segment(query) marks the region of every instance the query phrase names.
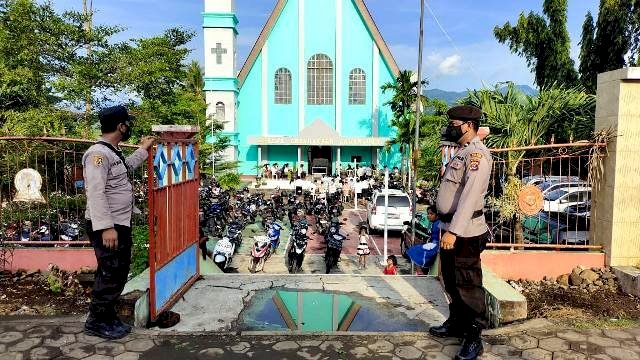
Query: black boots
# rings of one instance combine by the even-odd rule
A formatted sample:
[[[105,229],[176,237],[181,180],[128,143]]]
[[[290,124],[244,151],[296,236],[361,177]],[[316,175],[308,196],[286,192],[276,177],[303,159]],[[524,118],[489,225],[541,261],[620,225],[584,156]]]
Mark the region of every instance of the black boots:
[[[112,340],[120,339],[126,336],[131,330],[130,326],[123,324],[118,320],[107,321],[101,320],[90,314],[89,315],[85,323],[85,333],[105,339]]]
[[[455,357],[455,360],[474,360],[483,354],[483,347],[481,337],[481,332],[482,328],[475,324],[470,327],[465,335],[462,346],[458,353]]]
[[[452,318],[448,318],[442,325],[438,326],[434,326],[429,328],[429,333],[430,335],[443,338],[448,337],[456,337],[460,338],[464,335],[455,322]]]

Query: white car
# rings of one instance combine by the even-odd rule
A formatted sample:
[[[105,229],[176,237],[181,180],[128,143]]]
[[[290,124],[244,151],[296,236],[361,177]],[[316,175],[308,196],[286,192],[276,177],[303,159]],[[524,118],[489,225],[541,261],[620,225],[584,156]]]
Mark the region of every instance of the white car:
[[[388,230],[399,231],[403,230],[404,223],[411,220],[411,202],[409,195],[399,190],[388,189],[388,209],[385,208],[385,190],[374,193],[372,200],[367,206],[367,218],[370,230],[384,230],[385,214],[388,214],[387,225]]]
[[[567,207],[587,202],[591,199],[591,187],[571,187],[569,188],[562,188],[554,190],[544,195],[544,211],[549,212],[564,212]]]
[[[580,181],[580,178],[576,176],[564,176],[546,175],[548,176],[542,175],[534,175],[532,176],[527,176],[522,179],[522,182],[526,185],[532,185],[537,186],[545,182],[554,182],[552,183],[561,182],[575,182]]]
[[[542,192],[543,196],[552,191],[559,189],[581,188],[590,186],[587,182],[583,181],[563,181],[561,182],[545,182],[537,185]]]

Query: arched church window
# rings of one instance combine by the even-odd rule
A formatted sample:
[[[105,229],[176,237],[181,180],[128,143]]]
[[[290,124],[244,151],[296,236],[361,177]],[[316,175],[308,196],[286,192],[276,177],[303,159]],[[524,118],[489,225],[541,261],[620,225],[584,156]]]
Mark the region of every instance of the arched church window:
[[[216,112],[215,119],[218,121],[225,121],[225,104],[222,102],[217,102],[216,105]]]
[[[330,58],[324,54],[315,54],[310,59],[308,63],[307,76],[307,103],[310,105],[333,105],[333,64]]]
[[[366,76],[365,71],[359,68],[355,68],[349,72],[349,105],[364,105],[366,98]]]
[[[292,104],[292,77],[291,73],[288,69],[284,68],[279,68],[275,73],[275,104]]]

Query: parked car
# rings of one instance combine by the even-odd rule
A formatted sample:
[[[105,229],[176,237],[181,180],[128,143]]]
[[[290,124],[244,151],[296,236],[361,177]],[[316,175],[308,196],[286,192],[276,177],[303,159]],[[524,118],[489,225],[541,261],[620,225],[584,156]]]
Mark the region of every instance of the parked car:
[[[558,182],[548,181],[538,185],[538,187],[542,192],[543,196],[548,193],[555,190],[563,188],[583,187],[587,187],[590,185],[584,181],[564,181]]]
[[[562,188],[554,190],[544,195],[544,211],[549,212],[564,212],[565,209],[570,206],[575,205],[589,201],[591,197],[591,187],[572,187],[570,188]]]
[[[385,208],[385,194],[384,190],[374,193],[372,201],[367,204],[367,219],[369,228],[373,230],[384,230],[385,213],[388,215],[387,226],[389,230],[399,231],[403,230],[404,222],[411,221],[411,202],[408,194],[400,190],[388,189],[388,209]]]
[[[571,205],[565,208],[564,212],[567,213],[576,215],[580,216],[589,217],[590,215],[591,200],[590,200],[583,203],[575,204],[576,205]]]
[[[527,176],[522,179],[522,182],[526,185],[534,185],[536,186],[545,182],[559,182],[576,181],[580,181],[580,178],[576,176],[564,176],[546,175],[548,176],[542,175],[534,175],[532,176]]]
[[[564,213],[554,212],[545,213],[544,211],[534,216],[525,217],[522,221],[524,238],[526,243],[551,244],[583,245],[588,242],[589,236],[589,220],[587,217]]]

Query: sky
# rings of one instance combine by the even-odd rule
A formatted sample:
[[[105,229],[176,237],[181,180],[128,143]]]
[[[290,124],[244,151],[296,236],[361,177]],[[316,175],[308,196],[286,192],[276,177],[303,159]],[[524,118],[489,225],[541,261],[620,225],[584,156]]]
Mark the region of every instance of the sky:
[[[428,87],[451,91],[459,91],[493,85],[500,82],[512,81],[518,84],[533,86],[533,77],[523,59],[510,53],[507,45],[499,44],[493,35],[493,28],[506,22],[516,23],[519,13],[533,11],[541,13],[543,0],[427,0],[429,9],[425,10],[423,71],[429,82]],[[178,26],[193,30],[197,35],[190,44],[192,51],[190,57],[202,63],[204,58],[201,14],[204,5],[202,0],[93,0],[97,23],[125,26],[126,30],[114,39],[123,40],[160,34],[166,28]],[[364,0],[401,69],[417,70],[418,50],[419,0]],[[236,13],[239,20],[238,31],[238,71],[244,62],[277,0],[236,0]],[[571,55],[577,63],[581,26],[587,11],[597,14],[599,0],[569,0],[568,27],[572,43]],[[81,9],[83,0],[53,0],[56,7],[61,10],[72,8]]]

